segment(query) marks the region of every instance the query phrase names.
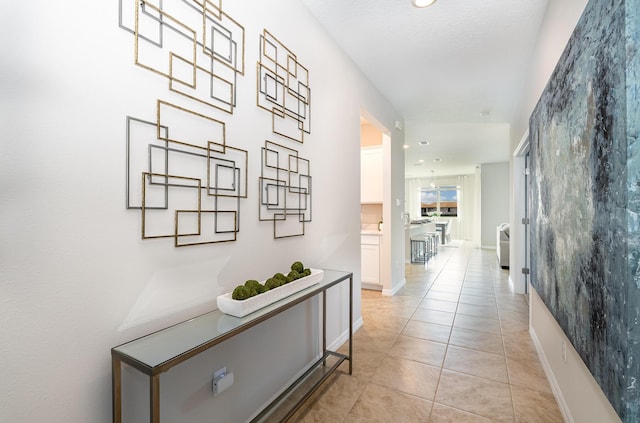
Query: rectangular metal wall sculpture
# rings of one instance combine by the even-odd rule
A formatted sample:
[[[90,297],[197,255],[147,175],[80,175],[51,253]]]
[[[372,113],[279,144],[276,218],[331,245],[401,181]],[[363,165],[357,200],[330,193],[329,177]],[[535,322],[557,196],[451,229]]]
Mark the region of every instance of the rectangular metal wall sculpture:
[[[257,64],[257,106],[269,112],[272,120],[272,132],[288,141],[305,142],[305,134],[310,134],[310,98],[309,71],[299,63],[296,55],[265,29],[260,36],[259,53],[259,60]],[[309,160],[300,157],[298,151],[283,146],[267,140],[262,151],[262,167],[259,182],[259,221],[273,221],[274,238],[284,238],[304,235],[304,224],[311,221],[311,177]]]
[[[281,238],[304,235],[305,222],[311,222],[311,211],[312,181],[309,161],[299,156],[298,151],[267,141],[262,149],[261,164],[262,168],[259,183],[260,196],[259,221],[273,221],[274,238]]]
[[[257,65],[257,106],[271,113],[272,119],[272,131],[276,134],[291,140],[303,143],[305,134],[310,134],[310,112],[311,92],[309,84],[309,74],[307,69],[299,63],[295,54],[281,43],[265,29],[260,37],[260,59]]]
[[[237,76],[244,75],[244,28],[222,10],[222,0],[119,0],[119,26],[132,34],[134,42],[133,46],[134,64],[168,79],[170,91],[205,105],[232,114],[236,103]]]
[[[588,4],[530,120],[533,185],[532,192],[532,284],[583,360],[623,421],[627,423],[640,421],[640,148],[640,66],[639,36],[640,0],[592,0]]]
[[[211,112],[232,114],[236,104],[237,77],[244,74],[244,28],[222,11],[222,0],[120,0],[119,26],[133,35],[132,51],[134,64],[148,71],[151,77],[159,77],[168,79],[168,92],[162,92],[173,100],[150,99],[150,118],[126,117],[126,146],[127,162],[126,208],[141,210],[141,239],[172,238],[176,247],[235,241],[240,228],[240,199],[247,197],[247,151],[228,145],[224,121],[214,118]]]

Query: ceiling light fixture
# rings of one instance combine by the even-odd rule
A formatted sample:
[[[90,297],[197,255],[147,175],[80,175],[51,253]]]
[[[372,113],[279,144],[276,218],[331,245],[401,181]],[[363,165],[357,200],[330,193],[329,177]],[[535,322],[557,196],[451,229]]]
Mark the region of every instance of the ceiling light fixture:
[[[435,158],[434,157],[433,162],[440,162],[443,160],[440,158]]]
[[[408,149],[410,146],[408,144],[404,144],[403,147],[404,149]]]
[[[413,6],[419,8],[424,8],[429,6],[435,3],[436,0],[411,0]]]
[[[419,141],[418,144],[421,146],[425,146],[430,145],[430,142],[427,140],[423,141]]]

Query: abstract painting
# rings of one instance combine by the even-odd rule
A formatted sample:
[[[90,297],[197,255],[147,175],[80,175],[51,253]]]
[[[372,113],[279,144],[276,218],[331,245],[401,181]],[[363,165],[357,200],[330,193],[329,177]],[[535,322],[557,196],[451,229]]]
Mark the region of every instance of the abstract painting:
[[[640,421],[640,266],[640,168],[639,147],[640,103],[639,0],[592,0],[588,4],[531,117],[530,128],[533,185],[531,195],[532,235],[532,285],[574,346],[624,423]]]

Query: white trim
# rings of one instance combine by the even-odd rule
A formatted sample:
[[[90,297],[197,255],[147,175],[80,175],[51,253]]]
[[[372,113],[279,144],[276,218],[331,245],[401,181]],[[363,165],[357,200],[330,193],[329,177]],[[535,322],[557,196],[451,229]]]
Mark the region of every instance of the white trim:
[[[346,342],[347,342],[349,338],[348,330],[347,328],[334,342],[327,346],[328,350],[336,351]],[[354,333],[363,326],[363,320],[361,316],[358,320],[353,323],[353,333]]]
[[[378,283],[361,282],[361,289],[371,290],[376,291],[382,291],[382,285]]]
[[[512,188],[513,220],[510,225],[510,232],[511,236],[509,249],[510,263],[510,269],[509,274],[513,282],[514,292],[518,294],[524,294],[526,291],[526,277],[521,272],[525,262],[525,236],[523,224],[521,223],[524,216],[525,201],[524,196],[523,189],[525,181],[524,173],[525,167],[525,157],[530,145],[529,132],[527,129],[518,145],[514,150],[512,164]]]
[[[540,342],[533,327],[530,324],[529,331],[537,352],[544,371],[546,375],[554,396],[556,400],[565,423],[575,423],[569,407],[567,403],[557,380]]]
[[[394,296],[400,289],[406,285],[406,280],[404,277],[401,282],[398,284],[392,289],[391,290],[385,289],[382,290],[382,295],[385,296]]]
[[[513,155],[515,157],[524,156],[528,149],[530,144],[528,137],[529,137],[529,132],[528,127],[527,129],[520,141],[518,145],[515,149]]]

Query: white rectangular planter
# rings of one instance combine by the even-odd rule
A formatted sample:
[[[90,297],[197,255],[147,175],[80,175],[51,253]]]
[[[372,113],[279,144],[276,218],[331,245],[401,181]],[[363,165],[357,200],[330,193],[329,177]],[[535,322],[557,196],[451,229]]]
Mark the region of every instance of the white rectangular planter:
[[[218,309],[224,313],[237,317],[243,317],[249,314],[295,293],[320,282],[323,276],[323,271],[318,269],[311,269],[311,275],[304,277],[244,300],[236,300],[232,299],[232,293],[227,293],[217,297],[217,303]]]

